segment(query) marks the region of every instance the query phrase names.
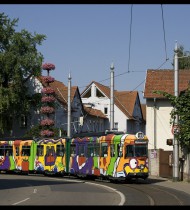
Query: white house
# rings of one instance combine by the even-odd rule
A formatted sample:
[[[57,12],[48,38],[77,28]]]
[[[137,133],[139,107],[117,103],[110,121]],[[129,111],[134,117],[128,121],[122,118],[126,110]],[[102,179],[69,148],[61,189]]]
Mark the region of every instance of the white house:
[[[151,149],[157,149],[161,148],[165,150],[171,150],[173,147],[166,145],[166,139],[173,138],[172,130],[172,126],[170,122],[171,117],[170,114],[173,108],[171,104],[168,99],[161,95],[153,93],[156,91],[164,91],[174,95],[174,70],[168,69],[158,70],[154,70],[148,69],[146,75],[144,94],[144,98],[146,99],[146,133],[150,140],[149,147]],[[179,92],[187,89],[190,78],[190,70],[179,70]]]
[[[173,139],[172,128],[172,124],[170,124],[171,117],[170,114],[173,108],[169,100],[162,95],[153,93],[156,91],[163,91],[168,93],[174,95],[174,70],[170,69],[162,69],[158,70],[148,69],[146,74],[146,78],[144,92],[144,97],[146,100],[146,133],[149,139],[149,149],[162,149],[165,151],[172,151],[173,147],[166,144],[167,139]],[[187,89],[190,79],[190,70],[179,70],[179,83],[178,85],[179,89],[179,93]],[[189,174],[189,158],[187,155],[187,161],[185,162],[184,171],[187,174]],[[180,158],[181,157],[182,153],[179,153]]]
[[[145,124],[142,113],[141,106],[138,93],[137,91],[118,91],[114,90],[114,129],[125,132],[134,133],[138,132],[139,131],[145,132]],[[84,105],[86,104],[90,104],[95,108],[98,110],[102,111],[103,113],[109,120],[105,122],[105,129],[110,129],[110,88],[99,83],[94,81],[92,81],[81,94],[82,101]]]

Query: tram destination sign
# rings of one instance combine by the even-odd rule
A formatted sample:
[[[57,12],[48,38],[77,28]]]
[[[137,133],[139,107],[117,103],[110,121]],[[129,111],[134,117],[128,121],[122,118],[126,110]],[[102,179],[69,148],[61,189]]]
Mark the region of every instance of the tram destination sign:
[[[147,141],[142,140],[138,139],[139,140],[135,140],[135,144],[147,144]]]

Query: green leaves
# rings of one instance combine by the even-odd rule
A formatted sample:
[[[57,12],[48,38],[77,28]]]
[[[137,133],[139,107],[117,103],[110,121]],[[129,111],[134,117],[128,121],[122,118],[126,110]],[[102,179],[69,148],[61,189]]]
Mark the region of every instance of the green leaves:
[[[12,120],[18,120],[18,115],[29,113],[30,107],[34,105],[37,106],[38,102],[39,104],[41,99],[37,100],[36,95],[33,101],[33,96],[29,94],[26,82],[33,76],[40,76],[42,71],[41,68],[43,59],[43,55],[37,50],[38,45],[41,45],[47,36],[35,33],[33,34],[24,29],[19,32],[15,30],[19,19],[10,20],[4,13],[0,13],[0,136],[3,136],[4,131],[9,131],[12,127]]]

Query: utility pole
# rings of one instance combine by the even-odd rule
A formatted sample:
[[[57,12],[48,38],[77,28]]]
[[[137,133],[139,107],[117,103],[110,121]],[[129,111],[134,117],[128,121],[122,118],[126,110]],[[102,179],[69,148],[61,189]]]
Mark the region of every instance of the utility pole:
[[[174,119],[174,137],[173,154],[173,180],[174,182],[179,181],[179,150],[178,141],[176,137],[176,135],[178,131],[178,122],[179,118],[177,114]],[[174,56],[174,92],[176,97],[178,97],[179,93],[179,78],[178,61],[178,46],[176,41],[175,45]],[[175,106],[174,109],[176,109]]]
[[[157,131],[156,133],[157,129],[157,117],[156,102],[156,98],[154,98],[154,150],[158,149],[157,148]]]
[[[111,77],[110,92],[110,130],[113,130],[114,128],[114,67],[113,62],[110,67],[111,73]]]
[[[71,136],[71,76],[69,72],[68,83],[68,113],[67,128],[67,137],[70,138]]]

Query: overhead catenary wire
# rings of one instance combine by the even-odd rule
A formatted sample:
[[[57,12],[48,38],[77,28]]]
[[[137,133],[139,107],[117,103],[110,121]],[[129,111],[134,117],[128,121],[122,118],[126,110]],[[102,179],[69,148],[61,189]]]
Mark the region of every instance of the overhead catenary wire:
[[[165,50],[166,60],[168,60],[167,52],[166,41],[165,28],[164,22],[164,18],[163,5],[161,4],[162,18],[163,28],[164,42]]]
[[[132,16],[133,18],[132,14],[133,8],[133,3],[131,6],[131,14],[130,25],[130,29],[129,42],[129,51],[128,64],[128,71],[129,73],[130,62],[131,48],[131,40],[132,26]]]
[[[130,73],[145,72],[143,71],[138,71],[130,70],[130,66],[131,52],[131,41],[132,29],[133,7],[133,3],[131,6],[131,13],[130,11],[131,16],[130,23],[130,27],[129,25],[130,29],[129,44],[129,49],[128,66],[128,71],[126,71],[122,73],[115,75],[114,74],[114,78],[117,77],[121,76],[125,74]],[[162,25],[163,33],[164,47],[165,61],[159,65],[159,67],[154,70],[158,70],[163,66],[171,59],[168,58],[167,51],[166,34],[165,28],[164,13],[163,5],[161,3],[161,9]],[[140,82],[138,85],[129,92],[133,92],[135,90],[144,83],[145,79],[144,80]],[[100,82],[99,80],[100,83],[105,81],[110,80],[110,76],[109,78],[101,80]],[[78,87],[81,88],[88,87],[86,86],[80,86],[82,87]]]

